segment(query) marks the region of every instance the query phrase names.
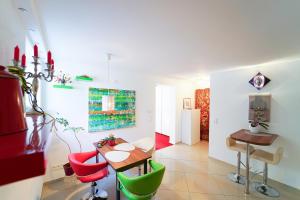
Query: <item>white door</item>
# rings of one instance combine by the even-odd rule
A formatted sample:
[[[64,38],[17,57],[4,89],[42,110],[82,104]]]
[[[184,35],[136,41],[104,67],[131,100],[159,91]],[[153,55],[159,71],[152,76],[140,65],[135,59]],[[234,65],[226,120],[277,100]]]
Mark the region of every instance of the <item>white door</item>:
[[[175,87],[164,85],[158,85],[156,88],[156,124],[155,131],[162,134],[166,135],[170,137],[170,141],[171,143],[175,143],[176,121],[176,91]]]

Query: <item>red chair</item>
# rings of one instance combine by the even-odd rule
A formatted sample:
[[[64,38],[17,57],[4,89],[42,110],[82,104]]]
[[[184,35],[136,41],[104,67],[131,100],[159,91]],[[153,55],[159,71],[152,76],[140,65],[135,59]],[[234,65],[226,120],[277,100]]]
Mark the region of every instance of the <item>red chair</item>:
[[[87,197],[82,199],[88,199],[92,198],[92,200],[96,200],[100,197],[103,198],[107,198],[107,192],[103,190],[99,192],[99,196],[98,198],[97,192],[98,194],[98,189],[96,189],[97,183],[95,182],[107,176],[109,172],[107,167],[108,163],[106,162],[105,162],[90,164],[84,162],[91,158],[97,156],[97,151],[91,151],[93,152],[75,153],[69,154],[68,158],[71,166],[75,173],[78,179],[83,183],[92,183],[91,186],[91,192]]]

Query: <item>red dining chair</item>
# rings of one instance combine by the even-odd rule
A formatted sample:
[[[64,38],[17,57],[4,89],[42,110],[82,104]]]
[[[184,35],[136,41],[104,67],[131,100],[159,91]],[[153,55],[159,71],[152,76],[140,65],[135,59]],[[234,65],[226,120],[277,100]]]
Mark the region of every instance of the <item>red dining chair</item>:
[[[82,183],[91,183],[91,192],[84,198],[82,199],[90,199],[95,200],[101,198],[107,198],[107,192],[103,190],[100,191],[98,196],[98,189],[96,189],[97,183],[95,182],[107,176],[109,172],[107,167],[108,163],[106,162],[96,163],[90,164],[85,162],[89,159],[93,157],[97,156],[97,151],[93,151],[91,152],[77,153],[73,153],[69,154],[68,158],[71,166],[77,177]]]

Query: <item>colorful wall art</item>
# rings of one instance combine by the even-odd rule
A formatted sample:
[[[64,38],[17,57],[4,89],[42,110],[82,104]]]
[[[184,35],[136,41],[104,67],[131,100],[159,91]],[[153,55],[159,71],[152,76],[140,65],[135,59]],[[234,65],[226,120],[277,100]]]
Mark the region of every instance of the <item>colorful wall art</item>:
[[[131,90],[104,89],[102,88],[89,88],[89,132],[95,132],[115,129],[135,126],[135,99],[136,101],[135,95],[135,91]]]

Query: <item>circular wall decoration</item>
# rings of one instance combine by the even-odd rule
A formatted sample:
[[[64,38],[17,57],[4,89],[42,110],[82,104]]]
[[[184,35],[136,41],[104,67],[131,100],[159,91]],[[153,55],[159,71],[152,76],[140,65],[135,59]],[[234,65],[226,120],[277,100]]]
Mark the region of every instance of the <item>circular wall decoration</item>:
[[[248,82],[257,89],[260,90],[271,81],[270,79],[259,72],[259,73],[256,74],[256,75]]]

